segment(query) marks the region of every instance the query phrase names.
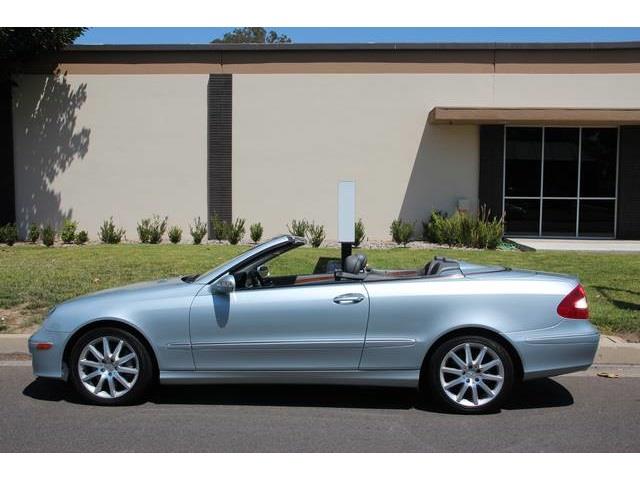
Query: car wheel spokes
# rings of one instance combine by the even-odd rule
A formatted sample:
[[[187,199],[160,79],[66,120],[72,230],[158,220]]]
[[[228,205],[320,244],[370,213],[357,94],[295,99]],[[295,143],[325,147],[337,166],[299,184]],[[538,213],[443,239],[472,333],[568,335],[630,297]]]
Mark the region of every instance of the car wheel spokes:
[[[440,366],[439,374],[441,386],[446,394],[451,400],[464,407],[480,407],[492,401],[499,393],[504,383],[504,365],[497,353],[485,345],[478,343],[465,342],[451,349],[444,357]]]
[[[80,379],[83,385],[91,394],[103,398],[117,398],[128,393],[135,384],[138,378],[140,366],[138,356],[130,344],[123,339],[111,336],[104,336],[92,340],[85,346],[80,354],[77,367]]]

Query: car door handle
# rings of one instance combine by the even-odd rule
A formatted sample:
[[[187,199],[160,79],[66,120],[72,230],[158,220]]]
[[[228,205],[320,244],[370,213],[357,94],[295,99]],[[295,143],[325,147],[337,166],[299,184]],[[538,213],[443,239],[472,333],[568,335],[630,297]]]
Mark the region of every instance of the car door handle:
[[[333,299],[334,303],[341,305],[346,304],[351,304],[358,303],[364,300],[365,297],[361,294],[355,293],[350,293],[346,294],[340,295]]]

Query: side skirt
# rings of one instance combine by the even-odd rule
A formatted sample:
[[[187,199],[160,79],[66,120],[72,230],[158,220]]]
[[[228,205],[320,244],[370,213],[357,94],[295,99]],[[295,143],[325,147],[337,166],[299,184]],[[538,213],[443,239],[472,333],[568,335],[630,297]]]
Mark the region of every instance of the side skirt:
[[[161,384],[260,384],[316,384],[339,385],[356,385],[406,387],[418,388],[420,370],[354,370],[352,371],[161,371],[159,380]]]

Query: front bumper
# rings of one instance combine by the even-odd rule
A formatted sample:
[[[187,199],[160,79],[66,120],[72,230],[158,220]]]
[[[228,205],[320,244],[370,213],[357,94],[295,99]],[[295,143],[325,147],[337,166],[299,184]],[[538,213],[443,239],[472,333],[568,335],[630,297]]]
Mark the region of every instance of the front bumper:
[[[61,332],[54,332],[41,328],[29,338],[28,342],[29,350],[32,356],[32,364],[33,374],[38,377],[52,378],[66,380],[68,372],[63,360],[64,349],[70,334]],[[48,343],[52,345],[48,350],[38,350],[36,347],[38,343]]]
[[[575,320],[563,320],[554,327],[540,330],[510,333],[508,337],[520,355],[523,365],[523,380],[548,377],[588,369],[592,364],[598,347],[600,335],[597,330],[589,321]]]

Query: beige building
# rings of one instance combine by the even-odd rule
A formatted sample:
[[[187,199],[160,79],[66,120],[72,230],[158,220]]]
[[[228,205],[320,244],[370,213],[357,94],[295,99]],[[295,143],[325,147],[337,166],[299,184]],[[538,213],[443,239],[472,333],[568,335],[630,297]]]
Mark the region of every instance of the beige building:
[[[326,225],[328,239],[337,238],[337,185],[340,180],[356,181],[356,215],[364,220],[369,239],[387,239],[389,224],[397,217],[420,224],[434,209],[451,213],[461,206],[474,211],[483,203],[498,215],[505,211],[508,234],[519,236],[640,238],[640,44],[323,45],[77,46],[34,64],[17,79],[12,98],[13,148],[12,196],[15,219],[24,233],[30,222],[57,224],[71,216],[94,238],[100,223],[111,215],[135,239],[136,223],[156,212],[186,230],[194,217],[208,218],[216,211],[225,219],[240,217],[263,224],[266,236],[282,233],[292,218],[306,218]]]

